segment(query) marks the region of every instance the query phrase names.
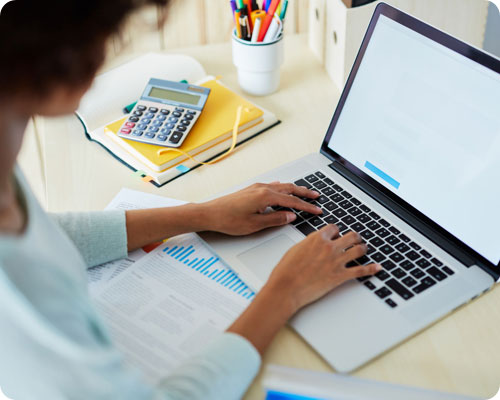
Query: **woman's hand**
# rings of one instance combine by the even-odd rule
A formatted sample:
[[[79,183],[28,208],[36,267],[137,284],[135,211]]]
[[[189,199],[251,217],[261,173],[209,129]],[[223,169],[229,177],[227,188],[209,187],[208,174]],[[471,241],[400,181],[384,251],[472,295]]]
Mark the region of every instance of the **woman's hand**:
[[[362,241],[361,236],[357,233],[352,231],[339,238],[339,229],[334,225],[328,225],[320,230],[311,234],[305,239],[293,247],[287,252],[273,271],[266,285],[273,291],[281,293],[282,299],[289,299],[292,314],[306,305],[315,301],[346,281],[355,278],[367,275],[372,275],[383,268],[377,264],[372,264],[347,268],[346,264],[366,254],[367,246]]]
[[[318,197],[319,193],[291,183],[282,183],[276,182],[269,184],[255,184],[237,192],[199,205],[204,208],[204,217],[206,224],[206,230],[215,231],[231,235],[246,235],[270,227],[284,225],[293,221],[296,217],[295,213],[284,211],[277,211],[265,212],[269,206],[279,206],[306,211],[312,214],[321,214],[322,212],[320,208],[300,199],[299,197],[314,199]]]
[[[366,246],[362,241],[358,233],[350,232],[340,238],[338,228],[334,225],[329,225],[312,234],[289,250],[274,269],[268,281],[256,296],[254,300],[241,316],[229,327],[228,331],[241,335],[251,342],[262,355],[278,331],[299,309],[310,303],[315,301],[346,281],[354,278],[374,274],[383,268],[377,264],[347,268],[345,264],[366,254]]]

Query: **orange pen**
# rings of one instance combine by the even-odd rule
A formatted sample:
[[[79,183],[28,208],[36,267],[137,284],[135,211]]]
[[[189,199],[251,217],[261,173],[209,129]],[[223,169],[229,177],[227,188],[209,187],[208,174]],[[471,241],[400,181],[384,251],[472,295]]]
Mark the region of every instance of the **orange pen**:
[[[234,14],[235,19],[235,23],[236,27],[237,37],[241,39],[242,38],[241,31],[241,27],[239,22],[241,13],[238,9]]]
[[[251,0],[243,0],[243,3],[247,6],[248,16],[248,20],[251,32],[252,30],[253,32],[253,24],[251,20],[252,7]]]
[[[269,6],[267,14],[265,18],[262,23],[257,42],[262,42],[272,21],[273,17],[275,13],[280,0],[273,0],[270,6]]]

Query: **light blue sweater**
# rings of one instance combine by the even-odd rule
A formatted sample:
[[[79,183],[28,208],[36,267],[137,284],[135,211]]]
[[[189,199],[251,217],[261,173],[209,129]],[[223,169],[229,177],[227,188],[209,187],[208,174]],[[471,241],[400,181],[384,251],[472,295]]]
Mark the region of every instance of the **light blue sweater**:
[[[143,380],[139,372],[124,366],[122,355],[114,346],[103,323],[91,303],[87,291],[86,268],[127,255],[125,215],[123,211],[57,214],[50,216],[41,209],[21,174],[16,169],[16,179],[20,201],[24,206],[27,217],[27,227],[21,236],[0,235],[0,386],[7,396],[15,400],[34,399],[80,399],[89,400],[112,399],[128,400],[157,399],[236,399],[242,396],[258,371],[261,359],[253,346],[241,336],[227,333],[222,334],[203,352],[188,361],[161,382],[157,387],[151,387]]]

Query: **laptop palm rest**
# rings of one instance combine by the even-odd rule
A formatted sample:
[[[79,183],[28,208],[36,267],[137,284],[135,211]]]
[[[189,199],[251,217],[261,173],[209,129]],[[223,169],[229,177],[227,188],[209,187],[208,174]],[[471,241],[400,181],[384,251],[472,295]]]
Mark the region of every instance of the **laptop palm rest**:
[[[296,243],[286,235],[282,234],[260,244],[238,255],[237,258],[263,282],[266,282],[273,269],[281,259],[287,250]]]

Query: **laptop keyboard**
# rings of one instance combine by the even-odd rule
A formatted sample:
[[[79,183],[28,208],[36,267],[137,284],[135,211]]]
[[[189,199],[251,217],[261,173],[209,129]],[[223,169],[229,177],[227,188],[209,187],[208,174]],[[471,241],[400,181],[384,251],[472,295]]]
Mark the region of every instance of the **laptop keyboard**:
[[[358,281],[386,303],[389,307],[394,308],[402,301],[406,301],[453,275],[454,271],[432,254],[380,216],[324,174],[318,171],[294,182],[297,186],[303,186],[321,193],[317,199],[303,199],[323,209],[323,215],[316,215],[281,207],[274,210],[285,210],[294,212],[297,216],[296,220],[292,222],[296,229],[306,236],[328,224],[337,224],[341,235],[351,231],[357,231],[368,245],[367,255],[349,263],[347,267],[369,264],[373,262],[381,264],[383,269],[373,276],[358,278]]]

